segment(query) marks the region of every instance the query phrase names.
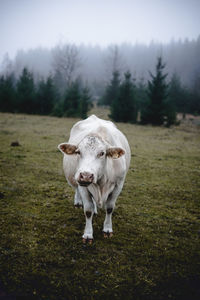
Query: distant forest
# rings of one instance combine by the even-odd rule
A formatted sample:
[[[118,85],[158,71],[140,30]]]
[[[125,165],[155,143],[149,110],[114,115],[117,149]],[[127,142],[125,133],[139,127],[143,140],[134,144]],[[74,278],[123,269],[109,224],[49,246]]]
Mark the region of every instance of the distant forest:
[[[6,111],[45,114],[85,117],[94,100],[100,105],[109,105],[111,109],[111,117],[114,116],[113,107],[114,103],[112,97],[118,97],[118,92],[115,88],[124,90],[126,86],[131,84],[131,93],[134,99],[136,114],[129,121],[136,122],[138,113],[144,112],[144,108],[150,100],[150,92],[158,75],[158,64],[160,58],[161,73],[160,82],[165,88],[165,96],[163,93],[163,101],[170,104],[173,111],[186,113],[187,112],[199,114],[200,110],[200,35],[197,40],[173,41],[168,44],[160,44],[152,41],[149,45],[137,44],[133,45],[126,43],[119,45],[111,45],[105,48],[99,46],[66,44],[60,44],[51,49],[38,48],[27,51],[20,50],[12,61],[6,53],[1,65],[0,82],[0,111]],[[116,117],[112,119],[124,121],[127,118]],[[117,98],[118,104],[123,105]],[[124,94],[125,90],[119,93]]]
[[[166,64],[166,71],[168,74],[168,81],[175,72],[180,78],[182,84],[188,87],[192,87],[197,76],[200,76],[200,35],[198,39],[190,41],[186,40],[172,41],[168,44],[161,44],[152,41],[149,45],[139,44],[130,44],[126,43],[118,45],[111,45],[105,48],[98,46],[83,45],[75,46],[78,54],[79,62],[73,76],[81,76],[86,83],[94,90],[94,94],[99,95],[101,84],[105,85],[108,80],[110,80],[112,73],[116,68],[122,73],[129,70],[135,79],[139,81],[142,77],[146,82],[149,78],[149,71],[153,72],[156,62],[158,56],[162,56],[163,60]],[[64,48],[64,44],[50,49],[40,48],[32,49],[28,51],[19,50],[15,58],[11,61],[6,54],[0,69],[1,73],[6,71],[9,67],[19,77],[24,67],[28,68],[34,75],[35,79],[42,77],[47,78],[50,74],[54,74],[55,70],[55,53],[60,49]]]

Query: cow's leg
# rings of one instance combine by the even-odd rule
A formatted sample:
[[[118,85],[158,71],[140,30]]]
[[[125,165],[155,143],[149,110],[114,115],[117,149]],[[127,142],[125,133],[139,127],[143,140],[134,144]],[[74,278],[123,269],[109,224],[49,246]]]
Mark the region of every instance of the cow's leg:
[[[104,223],[103,232],[105,238],[110,237],[114,236],[113,235],[112,222],[112,213],[114,208],[114,204],[113,207],[106,208],[106,215]]]
[[[93,233],[92,220],[94,213],[95,209],[93,201],[91,195],[85,187],[80,187],[79,185],[79,191],[81,195],[83,203],[85,217],[86,219],[86,223],[83,236],[82,235],[83,241],[85,244],[88,240],[90,244],[91,242],[92,244],[93,237]]]
[[[114,210],[115,204],[116,199],[113,199],[112,196],[113,195],[110,195],[112,199],[112,200],[108,199],[105,205],[106,214],[104,222],[103,231],[105,239],[107,237],[112,237],[113,233],[112,224],[112,214]]]
[[[104,236],[105,238],[114,236],[113,235],[112,222],[112,214],[114,210],[115,206],[115,203],[122,189],[124,180],[123,180],[118,184],[117,184],[110,195],[109,195],[107,200],[105,204],[106,215],[105,217],[103,229]]]
[[[74,205],[76,208],[83,207],[83,205],[81,195],[78,188],[76,188],[75,193],[74,201]]]

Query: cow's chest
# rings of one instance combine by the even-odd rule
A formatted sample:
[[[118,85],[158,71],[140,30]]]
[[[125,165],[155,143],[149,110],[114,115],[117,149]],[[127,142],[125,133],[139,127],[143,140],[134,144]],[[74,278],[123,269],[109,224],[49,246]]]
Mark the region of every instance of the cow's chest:
[[[89,192],[91,193],[93,198],[99,207],[102,207],[107,200],[109,196],[112,192],[115,186],[115,183],[109,182],[104,183],[106,184],[101,185],[95,184],[91,184],[88,188]]]

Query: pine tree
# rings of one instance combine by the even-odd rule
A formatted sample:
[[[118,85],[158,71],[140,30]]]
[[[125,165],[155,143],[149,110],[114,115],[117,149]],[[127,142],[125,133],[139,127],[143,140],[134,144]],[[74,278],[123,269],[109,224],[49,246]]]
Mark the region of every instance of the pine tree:
[[[186,113],[197,113],[200,109],[200,100],[199,102],[200,97],[198,97],[199,90],[198,88],[196,89],[197,93],[194,92],[194,90],[188,88],[183,86],[180,79],[176,73],[172,75],[172,77],[169,88],[169,97],[174,104],[175,106],[176,111],[183,114],[183,118],[185,118]]]
[[[63,96],[65,92],[66,87],[66,83],[61,72],[58,70],[56,70],[53,77],[53,81],[57,91],[59,92],[59,94]]]
[[[105,105],[111,106],[113,101],[115,101],[117,98],[119,94],[120,80],[120,73],[118,71],[114,71],[112,75],[112,78],[110,83],[107,87],[105,93],[100,102],[100,104]]]
[[[47,81],[41,80],[39,83],[38,89],[37,92],[37,98],[36,96],[37,102],[37,113],[43,115],[48,115],[52,113],[56,100],[57,96],[55,86],[54,86],[52,78],[50,76],[45,80]]]
[[[163,71],[165,67],[165,63],[164,65],[161,57],[158,57],[156,68],[156,72],[155,76],[151,73],[150,73],[152,80],[148,82],[148,92],[147,90],[149,100],[141,113],[141,123],[145,124],[149,123],[153,125],[161,125],[165,122],[166,107],[165,105],[166,103],[168,87],[166,80],[167,74],[163,74]]]
[[[64,98],[63,107],[63,114],[68,117],[77,117],[80,115],[79,108],[80,108],[81,94],[79,83],[78,81],[74,81],[76,82],[72,82],[69,88],[67,89],[66,94]]]
[[[37,107],[36,100],[36,92],[33,77],[32,73],[31,73],[26,69],[28,68],[24,68],[17,84],[17,109],[16,107],[17,112],[20,112],[27,113],[31,114],[36,112],[36,105]]]
[[[141,78],[139,82],[136,87],[136,95],[138,110],[138,116],[140,119],[141,113],[142,113],[145,106],[146,106],[147,100],[148,99],[147,96],[147,89],[146,85],[144,81],[144,78]]]
[[[123,122],[128,122],[135,123],[137,120],[137,108],[135,96],[135,92],[133,84],[131,80],[131,76],[130,72],[127,72],[124,74],[125,78],[121,85],[119,89],[119,94],[117,98],[112,102],[111,108],[111,112],[110,116],[114,121]]]
[[[64,114],[63,103],[63,99],[58,95],[60,95],[58,92],[56,99],[56,101],[54,105],[53,109],[51,113],[51,115],[59,117],[62,117]]]
[[[172,76],[169,86],[169,97],[171,100],[175,105],[177,111],[182,112],[183,106],[184,89],[183,88],[181,84],[181,82],[179,77],[175,72]]]
[[[3,74],[0,78],[0,111],[5,112],[14,112],[15,110],[15,105],[16,93],[14,83],[15,79],[13,74],[9,74],[11,75],[3,76]]]
[[[168,96],[166,105],[167,107],[167,127],[176,123],[176,113],[177,111],[182,112],[180,111],[185,110],[185,105],[183,105],[185,101],[184,102],[185,95],[184,90],[181,84],[181,82],[179,76],[175,73],[174,73],[170,81],[169,86]]]
[[[193,85],[192,92],[192,99],[190,107],[191,112],[195,114],[200,114],[200,70],[197,72],[196,72]],[[200,38],[199,41],[200,43]]]
[[[79,106],[79,113],[81,118],[83,119],[87,118],[87,113],[91,105],[91,101],[90,100],[91,98],[89,93],[89,89],[87,87],[83,89],[81,95]]]
[[[175,104],[171,98],[169,97],[168,97],[165,103],[165,108],[166,122],[166,126],[169,127],[172,125],[176,124],[176,111]]]

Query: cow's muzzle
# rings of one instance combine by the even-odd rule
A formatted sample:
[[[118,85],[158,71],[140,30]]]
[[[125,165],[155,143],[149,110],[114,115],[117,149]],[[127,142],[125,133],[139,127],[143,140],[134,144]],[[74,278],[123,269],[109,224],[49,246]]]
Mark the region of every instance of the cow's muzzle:
[[[94,175],[88,172],[81,172],[79,175],[78,181],[79,185],[83,186],[87,186],[91,184],[92,183],[94,179]]]

